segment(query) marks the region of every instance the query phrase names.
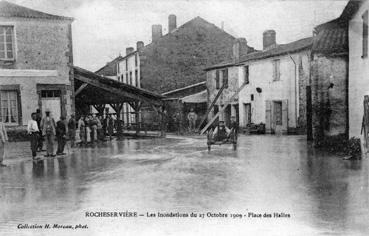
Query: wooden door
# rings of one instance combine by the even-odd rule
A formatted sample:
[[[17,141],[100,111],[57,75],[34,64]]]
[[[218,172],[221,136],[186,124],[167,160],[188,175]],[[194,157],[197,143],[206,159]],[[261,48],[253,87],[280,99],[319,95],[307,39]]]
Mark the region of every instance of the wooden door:
[[[246,103],[245,105],[244,103],[244,122],[245,126],[246,126],[251,123],[251,105],[250,103]]]
[[[287,100],[282,100],[284,101],[274,101],[273,104],[273,112],[272,131],[273,129],[275,133],[280,134],[286,134],[288,130],[288,104]]]

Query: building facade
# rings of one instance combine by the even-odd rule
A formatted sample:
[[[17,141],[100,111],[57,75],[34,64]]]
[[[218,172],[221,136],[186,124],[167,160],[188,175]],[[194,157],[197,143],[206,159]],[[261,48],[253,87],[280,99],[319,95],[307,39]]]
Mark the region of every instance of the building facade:
[[[265,124],[265,131],[268,133],[305,133],[306,125],[306,86],[310,73],[309,61],[311,45],[312,41],[310,37],[287,44],[281,45],[276,45],[270,49],[264,48],[263,52],[256,53],[245,58],[238,67],[239,73],[239,86],[246,82],[246,87],[240,91],[239,98],[239,118],[241,127],[245,127],[250,124]]]
[[[276,45],[276,33],[272,30],[264,31],[263,38],[263,50],[261,51],[244,54],[232,61],[222,63],[208,68],[208,78],[209,104],[213,101],[223,83],[228,83],[215,105],[212,114],[216,114],[220,108],[233,97],[234,98],[219,117],[228,124],[231,116],[236,116],[241,127],[247,127],[252,124],[264,124],[267,133],[305,133],[306,125],[306,86],[310,73],[309,59],[312,40],[311,38],[302,39],[288,44]],[[237,91],[243,87],[238,94]]]
[[[350,1],[343,12],[340,18],[349,22],[348,36],[349,40],[349,119],[349,137],[362,137],[362,124],[364,113],[364,96],[369,95],[369,82],[368,78],[369,74],[368,41],[368,19],[369,1]]]
[[[132,47],[126,48],[126,56],[120,58],[117,64],[117,80],[120,82],[131,85],[136,87],[141,88],[140,73],[141,75],[140,68],[140,58],[139,51],[141,51],[144,46],[143,42],[139,41],[136,46],[136,50]],[[122,119],[124,124],[128,125],[133,123],[137,123],[135,114],[134,110],[129,103],[124,103],[122,110]],[[139,117],[142,115],[140,113]]]
[[[52,15],[27,8],[4,1],[0,2],[0,96],[1,100],[0,111],[0,119],[8,126],[25,126],[31,117],[31,113],[39,109],[43,112],[49,108],[53,117],[58,120],[61,115],[70,115],[74,110],[74,94],[72,70],[70,66],[73,66],[72,35],[71,25],[73,18]]]
[[[308,138],[314,140],[317,145],[330,138],[339,136],[343,139],[347,139],[348,135],[348,69],[349,62],[348,55],[348,24],[337,19],[320,25],[315,28],[311,60],[311,76],[308,89],[311,91],[308,94],[310,102],[307,104],[309,112],[308,119],[312,122],[308,122]]]

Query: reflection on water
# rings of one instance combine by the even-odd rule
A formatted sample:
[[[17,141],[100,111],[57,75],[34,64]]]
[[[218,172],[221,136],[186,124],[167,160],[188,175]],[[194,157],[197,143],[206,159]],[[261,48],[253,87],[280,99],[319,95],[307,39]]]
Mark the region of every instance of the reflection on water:
[[[20,223],[44,224],[49,222],[54,223],[88,223],[91,229],[77,234],[104,235],[112,229],[123,230],[131,235],[145,229],[148,235],[158,234],[183,233],[182,235],[199,234],[206,228],[209,235],[216,234],[248,232],[263,232],[267,235],[285,235],[289,232],[300,232],[292,235],[323,235],[336,233],[338,235],[367,235],[369,218],[368,171],[368,161],[344,161],[337,157],[318,152],[301,136],[240,136],[237,152],[233,151],[231,145],[215,146],[208,152],[203,138],[127,140],[102,144],[95,147],[77,149],[70,155],[63,158],[48,159],[34,163],[30,161],[24,161],[0,170],[0,230],[11,235],[17,234],[16,225]],[[167,222],[163,219],[127,219],[119,222],[105,219],[89,219],[84,217],[84,211],[114,211],[131,210],[146,213],[146,211],[159,212],[237,212],[246,214],[247,212],[264,213],[282,212],[291,214],[291,219],[280,219],[235,221],[208,219],[201,221],[180,220]],[[221,229],[212,231],[211,227],[216,228],[222,225]],[[150,226],[156,231],[149,231]]]

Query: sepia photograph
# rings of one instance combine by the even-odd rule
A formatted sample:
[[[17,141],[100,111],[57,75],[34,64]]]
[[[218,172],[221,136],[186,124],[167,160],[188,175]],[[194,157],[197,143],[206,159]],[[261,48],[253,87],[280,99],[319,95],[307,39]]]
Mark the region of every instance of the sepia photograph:
[[[369,14],[369,0],[0,0],[0,236],[206,236],[369,236]]]

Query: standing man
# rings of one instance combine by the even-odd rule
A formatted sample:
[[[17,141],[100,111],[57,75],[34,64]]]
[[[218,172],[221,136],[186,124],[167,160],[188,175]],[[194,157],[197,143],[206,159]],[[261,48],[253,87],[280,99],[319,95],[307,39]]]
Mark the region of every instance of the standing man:
[[[76,128],[76,122],[74,114],[72,114],[70,120],[69,118],[68,127],[68,134],[71,144],[72,149],[75,145]]]
[[[177,135],[181,134],[181,116],[179,112],[176,112],[173,116],[173,121],[175,130],[177,134]]]
[[[41,152],[43,147],[43,141],[42,130],[41,132],[42,128],[41,125],[42,115],[40,111],[40,109],[36,109],[36,120],[39,131],[38,139],[37,144],[37,151]]]
[[[189,124],[189,131],[190,133],[194,131],[196,126],[197,116],[197,114],[195,113],[193,108],[191,108],[189,113],[188,113],[187,117]]]
[[[84,118],[85,118],[82,114],[78,122],[79,136],[80,134],[81,145],[84,144],[82,145],[86,146],[86,130]]]
[[[32,159],[35,160],[36,158],[39,138],[39,134],[40,130],[39,130],[37,122],[37,113],[32,113],[31,115],[32,119],[28,121],[27,129],[27,133],[28,133],[30,137],[30,141],[32,154]]]
[[[91,143],[94,144],[97,140],[97,127],[98,123],[97,118],[95,113],[92,114],[92,119],[90,120],[91,136]]]
[[[7,132],[5,128],[5,126],[0,120],[0,167],[4,167],[7,166],[3,164],[4,157],[5,151],[5,144],[8,140]]]
[[[65,145],[66,141],[66,132],[65,117],[63,116],[61,116],[59,121],[57,122],[56,129],[56,134],[58,146],[56,154],[59,155],[65,155],[64,150]]]
[[[163,107],[162,105],[160,114],[161,122],[160,120],[161,126],[161,137],[166,137],[167,123],[168,119],[167,110],[166,112],[164,105]]]
[[[235,116],[231,116],[231,118],[230,127],[229,127],[232,131],[232,128],[237,136],[238,133],[239,126],[236,120],[236,117]]]
[[[45,157],[55,157],[54,150],[54,141],[56,133],[55,123],[54,119],[50,116],[50,110],[48,109],[46,109],[45,114],[46,116],[42,119],[41,123],[42,131],[42,135],[46,137],[46,153]]]
[[[112,114],[109,114],[107,120],[107,129],[110,140],[112,140],[112,136],[114,131],[114,120],[111,115]]]

